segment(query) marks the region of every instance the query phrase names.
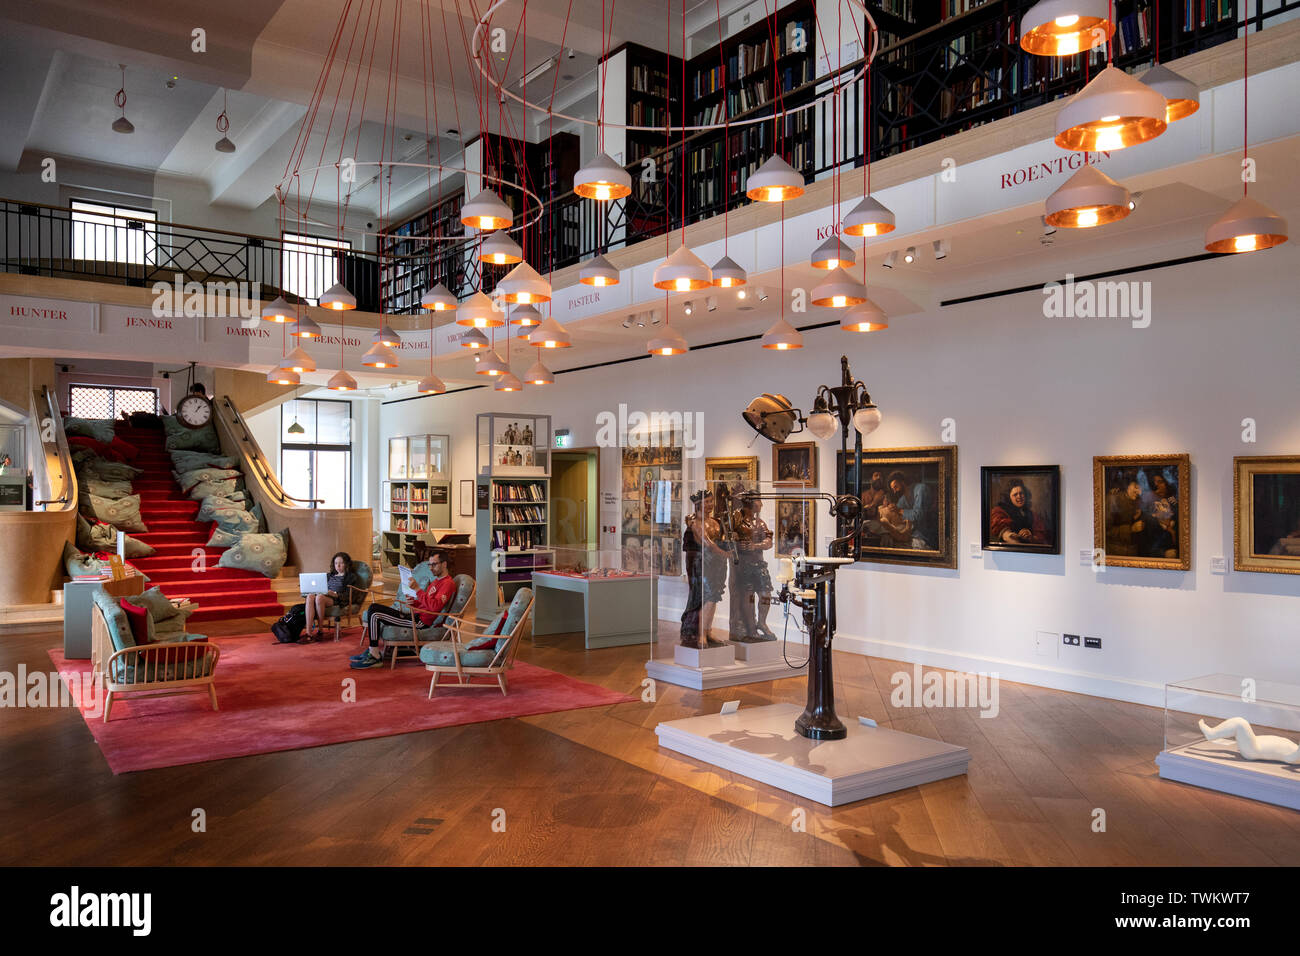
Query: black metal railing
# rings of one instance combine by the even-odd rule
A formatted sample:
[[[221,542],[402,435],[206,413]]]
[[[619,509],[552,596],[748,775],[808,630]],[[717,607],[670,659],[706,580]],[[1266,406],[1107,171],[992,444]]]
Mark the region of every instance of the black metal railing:
[[[698,131],[628,163],[634,191],[625,199],[598,205],[566,192],[546,197],[541,211],[528,210],[529,227],[517,235],[540,272],[564,268],[600,252],[652,239],[751,202],[745,196],[746,179],[777,147],[810,181],[863,164],[869,135],[873,162],[1077,92],[1105,61],[1099,50],[1064,58],[1031,57],[1018,47],[1019,21],[1033,0],[992,0],[880,50],[871,70],[870,110],[860,59],[781,93],[786,116],[774,121],[771,102],[730,118],[733,124],[754,118],[761,122]],[[258,283],[263,299],[280,294],[287,272],[312,273],[321,289],[340,275],[363,310],[417,313],[419,291],[441,282],[462,299],[478,288],[490,293],[509,268],[479,263],[473,238],[427,244],[413,237],[382,256],[365,251],[307,251],[278,239],[120,216],[97,215],[94,222],[77,220],[69,209],[0,199],[0,266],[5,272],[105,280],[137,285],[186,280]],[[1242,28],[1238,13],[1242,0],[1201,0],[1192,5],[1161,3],[1158,23],[1148,0],[1119,0],[1116,64],[1134,71],[1153,61],[1155,35],[1160,35],[1161,60],[1169,60],[1234,39]],[[1254,10],[1254,32],[1300,9],[1300,0],[1282,0],[1269,10]],[[399,301],[383,298],[384,278],[410,271],[410,287]],[[823,95],[839,83],[839,96]],[[297,263],[286,270],[286,254]]]

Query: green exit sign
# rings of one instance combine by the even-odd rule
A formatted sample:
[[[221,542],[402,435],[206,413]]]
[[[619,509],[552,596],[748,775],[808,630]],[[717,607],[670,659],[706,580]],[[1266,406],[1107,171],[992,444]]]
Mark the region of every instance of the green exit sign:
[[[572,447],[572,434],[566,429],[556,431],[554,438],[554,444],[556,448],[567,448]]]

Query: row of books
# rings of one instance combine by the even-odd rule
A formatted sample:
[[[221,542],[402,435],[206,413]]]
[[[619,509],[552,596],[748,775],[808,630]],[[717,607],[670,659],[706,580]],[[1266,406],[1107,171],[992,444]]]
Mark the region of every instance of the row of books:
[[[1123,55],[1146,46],[1151,43],[1151,8],[1143,5],[1119,19],[1114,37],[1115,55]]]
[[[545,527],[539,528],[513,528],[507,529],[499,528],[492,530],[491,541],[493,550],[527,550],[546,546],[546,534]]]
[[[740,129],[729,137],[730,157],[734,164],[751,157],[751,154],[766,152],[770,138],[770,124],[764,123]],[[692,150],[688,155],[687,173],[694,177],[723,166],[724,146],[721,138],[713,142]],[[801,140],[813,128],[813,117],[811,111],[806,110],[786,117],[782,120],[786,140]]]
[[[1233,0],[1183,0],[1181,28],[1184,32],[1213,25],[1222,21],[1235,20],[1236,16]]]
[[[665,125],[667,118],[667,108],[661,103],[657,104],[652,101],[634,101],[629,108],[629,121],[631,125],[640,126],[652,126],[657,127]]]
[[[545,486],[540,482],[523,482],[521,483],[498,483],[494,484],[493,500],[498,502],[507,501],[546,501]]]
[[[985,4],[989,0],[943,0],[942,9],[942,19],[945,20],[960,15]]]
[[[770,102],[771,76],[766,76],[761,80],[747,84],[737,89],[729,89],[725,98],[725,113],[722,99],[694,112],[693,125],[721,125],[726,117],[733,117]],[[787,93],[807,83],[812,77],[813,64],[809,59],[780,69],[781,93]]]
[[[392,531],[423,533],[428,530],[428,524],[427,517],[423,518],[419,517],[400,517],[394,516],[392,520]]]
[[[495,505],[495,520],[499,523],[509,523],[513,524],[530,523],[544,524],[546,520],[546,509],[539,505]]]
[[[877,5],[882,11],[911,22],[915,22],[914,0],[881,0]]]
[[[662,98],[668,94],[666,73],[661,69],[655,69],[648,65],[632,65],[629,72],[630,86],[634,92],[650,94]]]

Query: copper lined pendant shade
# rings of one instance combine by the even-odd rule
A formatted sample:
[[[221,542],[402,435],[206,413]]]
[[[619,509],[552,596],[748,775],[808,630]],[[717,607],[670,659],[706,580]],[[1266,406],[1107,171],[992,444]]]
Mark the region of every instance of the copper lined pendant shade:
[[[895,218],[893,212],[871,196],[863,198],[843,220],[842,233],[857,237],[869,237],[884,234],[895,230]]]
[[[461,224],[484,231],[500,229],[510,226],[513,220],[513,212],[498,195],[490,190],[484,190],[461,207]]]
[[[458,307],[457,312],[456,324],[477,329],[501,327],[506,322],[501,313],[496,311],[494,301],[481,291],[475,291],[469,299]]]
[[[1029,9],[1020,22],[1020,46],[1028,53],[1045,56],[1067,56],[1086,51],[1106,41],[1115,32],[1115,23],[1111,21],[1107,0],[1043,0]]]
[[[1163,65],[1157,64],[1140,77],[1140,82],[1160,93],[1166,99],[1166,122],[1172,123],[1192,115],[1199,110],[1199,88],[1196,84]]]
[[[811,300],[814,305],[833,308],[845,308],[855,306],[868,301],[865,287],[841,267],[831,271],[825,280],[812,290]]]
[[[1165,99],[1159,92],[1113,66],[1108,66],[1078,93],[1071,97],[1057,115],[1055,144],[1067,150],[1101,152],[1119,149],[1149,141],[1162,134],[1167,127],[1167,108]]]
[[[763,202],[782,202],[796,198],[804,193],[804,180],[802,175],[794,169],[780,155],[773,155],[747,179],[746,196],[753,200]]]
[[[631,177],[627,170],[620,166],[606,153],[600,152],[591,161],[579,169],[574,178],[574,191],[578,196],[602,202],[623,198],[631,194]]]
[[[1287,224],[1284,218],[1260,202],[1245,196],[1234,204],[1206,230],[1206,251],[1221,253],[1238,253],[1262,250],[1285,243],[1288,239]]]
[[[712,273],[708,266],[683,243],[662,263],[656,268],[652,278],[654,287],[662,290],[682,292],[698,290],[712,285]]]
[[[1048,197],[1045,207],[1045,222],[1049,226],[1071,228],[1088,228],[1117,221],[1126,217],[1131,212],[1129,191],[1094,166],[1088,165],[1082,167]]]
[[[869,299],[859,305],[843,312],[840,321],[841,330],[853,332],[869,332],[885,330],[889,327],[888,317],[882,308],[874,302]]]
[[[522,250],[518,243],[503,229],[492,233],[482,241],[479,251],[479,260],[485,262],[496,265],[516,264],[523,260]]]
[[[543,278],[526,262],[521,262],[497,283],[497,289],[509,304],[530,304],[550,301],[552,290],[550,284]]]
[[[762,348],[772,350],[790,350],[803,348],[802,335],[785,318],[781,318],[762,336],[761,343]]]

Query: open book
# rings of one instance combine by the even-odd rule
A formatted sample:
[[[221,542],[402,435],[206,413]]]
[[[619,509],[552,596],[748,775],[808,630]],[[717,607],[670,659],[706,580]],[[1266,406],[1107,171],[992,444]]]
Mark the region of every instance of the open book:
[[[398,598],[409,599],[414,597],[417,592],[413,571],[409,568],[405,566],[399,566],[399,574],[400,578]]]

